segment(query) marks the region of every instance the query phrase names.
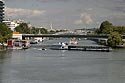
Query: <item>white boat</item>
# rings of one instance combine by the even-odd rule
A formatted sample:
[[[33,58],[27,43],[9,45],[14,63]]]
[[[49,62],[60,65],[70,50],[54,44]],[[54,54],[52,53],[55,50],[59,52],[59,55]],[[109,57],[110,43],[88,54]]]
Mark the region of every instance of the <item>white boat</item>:
[[[28,40],[20,40],[14,39],[16,40],[8,40],[8,46],[7,44],[8,48],[9,49],[28,49],[30,46],[30,44]]]
[[[53,46],[49,49],[58,50],[67,50],[68,48],[68,43],[64,42],[59,42],[59,44],[57,45],[51,45]]]

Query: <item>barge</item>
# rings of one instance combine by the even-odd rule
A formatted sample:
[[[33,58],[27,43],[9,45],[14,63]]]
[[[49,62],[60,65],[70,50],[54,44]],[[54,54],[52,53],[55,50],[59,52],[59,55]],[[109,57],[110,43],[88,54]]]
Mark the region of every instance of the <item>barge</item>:
[[[112,48],[107,46],[99,46],[101,45],[93,46],[85,46],[71,45],[67,45],[69,46],[61,47],[63,46],[57,47],[53,47],[50,49],[55,50],[68,50],[81,51],[103,51],[107,52],[112,51]]]

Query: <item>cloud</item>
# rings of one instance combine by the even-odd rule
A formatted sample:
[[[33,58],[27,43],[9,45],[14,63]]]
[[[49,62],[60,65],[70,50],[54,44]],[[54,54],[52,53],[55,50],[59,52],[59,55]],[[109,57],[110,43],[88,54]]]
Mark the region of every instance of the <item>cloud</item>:
[[[92,8],[87,8],[84,10],[91,11],[94,9]]]
[[[65,2],[65,1],[71,1],[71,0],[34,0],[34,1],[40,1],[40,2],[53,2],[53,1],[62,1]],[[20,1],[20,0],[11,0],[11,1]],[[10,1],[10,0],[4,0],[4,1]],[[32,0],[33,1],[33,0]]]
[[[5,15],[8,17],[28,17],[26,16],[31,17],[35,17],[40,16],[46,13],[46,10],[33,10],[29,9],[17,8],[7,8],[9,7],[5,8]]]
[[[74,24],[78,25],[81,24],[89,24],[93,22],[91,15],[87,13],[81,13],[80,15],[80,19],[75,21]]]
[[[81,20],[77,20],[73,23],[77,25],[79,24],[82,24],[84,22]]]
[[[50,2],[58,2],[56,1],[61,2],[66,2],[71,0],[38,0],[38,1],[43,3]]]
[[[111,21],[114,25],[116,25],[125,26],[125,22],[124,24],[125,18],[125,14],[115,14],[107,16],[107,20]]]
[[[92,23],[93,21],[91,15],[86,13],[82,13],[80,17],[82,19],[83,23],[88,24]]]

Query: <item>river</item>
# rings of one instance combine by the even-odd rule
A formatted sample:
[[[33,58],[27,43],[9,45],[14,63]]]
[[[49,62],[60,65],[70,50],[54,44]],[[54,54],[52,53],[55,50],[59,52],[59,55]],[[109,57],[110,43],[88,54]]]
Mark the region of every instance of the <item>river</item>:
[[[125,83],[125,49],[116,49],[111,52],[107,52],[79,51],[58,50],[51,50],[49,49],[45,50],[41,50],[41,48],[32,46],[31,48],[24,50],[14,50],[0,51],[0,83]],[[40,44],[56,44],[54,43],[65,41],[69,39],[53,39],[51,40],[45,41],[42,43]],[[97,44],[93,42],[88,40],[83,40],[83,39],[79,41],[79,44],[91,45],[95,45]]]

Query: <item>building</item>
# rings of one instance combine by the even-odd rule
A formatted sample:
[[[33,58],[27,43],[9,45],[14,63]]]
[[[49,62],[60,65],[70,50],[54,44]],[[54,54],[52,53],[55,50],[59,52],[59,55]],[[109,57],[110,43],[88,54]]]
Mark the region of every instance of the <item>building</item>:
[[[4,16],[4,2],[1,0],[0,1],[0,23],[2,23]]]
[[[82,28],[84,29],[75,29],[74,32],[76,32],[86,34],[94,34],[94,33],[96,29],[94,28],[86,29]]]
[[[15,31],[15,28],[18,26],[20,26],[18,25],[24,22],[20,20],[16,21],[5,20],[5,21],[2,22],[6,24],[7,24],[8,27],[13,31]]]
[[[13,32],[16,26],[17,27],[19,24],[13,21],[5,20],[7,21],[3,21],[3,23],[7,24],[8,28],[9,27]]]
[[[22,40],[22,34],[21,34],[18,32],[13,32],[12,37],[13,39],[17,39]]]

